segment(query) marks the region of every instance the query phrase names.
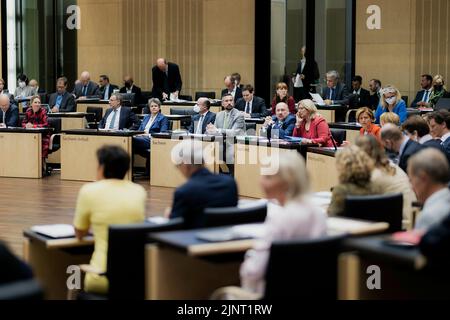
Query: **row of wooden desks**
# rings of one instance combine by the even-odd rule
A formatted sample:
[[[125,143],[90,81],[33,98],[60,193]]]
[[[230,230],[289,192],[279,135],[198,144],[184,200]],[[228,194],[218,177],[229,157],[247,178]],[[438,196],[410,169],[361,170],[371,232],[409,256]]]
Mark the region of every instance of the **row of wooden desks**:
[[[208,299],[214,290],[223,286],[239,285],[239,267],[243,260],[244,253],[254,245],[255,239],[239,240],[234,240],[223,242],[209,242],[199,239],[199,233],[212,232],[224,233],[229,232],[234,227],[221,227],[204,229],[154,233],[148,235],[146,251],[146,299]],[[69,277],[68,267],[89,263],[94,243],[92,237],[81,242],[73,238],[56,240],[38,234],[29,230],[24,232],[24,259],[31,265],[36,276],[46,290],[48,299],[65,299],[67,295],[67,281]],[[387,230],[389,224],[383,223],[362,222],[355,228],[346,230],[345,222],[356,221],[340,218],[331,218],[327,228],[331,234],[342,233],[348,233],[352,235],[366,235],[375,234]]]

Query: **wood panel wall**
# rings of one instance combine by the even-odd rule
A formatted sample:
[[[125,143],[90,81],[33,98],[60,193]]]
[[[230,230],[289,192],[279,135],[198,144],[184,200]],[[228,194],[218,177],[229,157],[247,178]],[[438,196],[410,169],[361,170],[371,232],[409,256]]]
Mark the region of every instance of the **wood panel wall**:
[[[152,90],[151,69],[159,56],[179,64],[183,80],[182,94],[194,95],[196,91],[215,91],[218,96],[223,86],[223,77],[233,72],[240,72],[243,78],[243,83],[254,83],[254,0],[167,0],[135,0],[131,1],[119,0],[78,0],[82,13],[82,28],[79,32],[78,71],[89,70],[95,82],[100,74],[105,73],[109,75],[113,83],[121,85],[123,76],[127,74],[134,76],[136,84],[146,90]],[[109,30],[110,37],[104,37],[106,30]]]
[[[368,81],[372,78],[379,78],[385,84],[395,84],[403,94],[409,96],[409,100],[414,99],[416,93],[420,87],[420,75],[427,73],[434,75],[441,74],[448,80],[450,76],[449,55],[450,27],[448,19],[450,12],[450,1],[446,0],[357,0],[356,54],[356,73],[362,75],[366,86]],[[366,12],[368,6],[373,4],[380,6],[382,11],[382,30],[367,30],[366,21],[369,16]]]

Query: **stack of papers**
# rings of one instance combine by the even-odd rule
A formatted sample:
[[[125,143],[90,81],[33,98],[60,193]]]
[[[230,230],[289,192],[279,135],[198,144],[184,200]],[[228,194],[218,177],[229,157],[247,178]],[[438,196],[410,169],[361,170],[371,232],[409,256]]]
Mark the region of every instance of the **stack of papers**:
[[[53,225],[45,225],[33,226],[30,230],[37,233],[54,239],[69,238],[75,237],[75,231],[73,226],[72,225],[64,224],[57,224]]]

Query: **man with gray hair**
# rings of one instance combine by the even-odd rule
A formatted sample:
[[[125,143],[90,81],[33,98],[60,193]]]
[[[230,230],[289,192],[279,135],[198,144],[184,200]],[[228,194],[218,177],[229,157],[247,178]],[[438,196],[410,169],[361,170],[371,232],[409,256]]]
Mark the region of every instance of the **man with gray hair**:
[[[340,77],[338,71],[332,70],[326,74],[327,87],[324,89],[323,94],[324,103],[329,106],[330,105],[343,105],[347,106],[349,103],[349,91],[347,87],[344,83],[340,82]]]
[[[450,207],[450,190],[448,185],[450,181],[450,169],[446,158],[443,153],[433,148],[428,148],[412,156],[408,163],[408,174],[413,188],[417,195],[419,201],[424,204],[423,210],[419,216],[416,224],[415,229],[426,232],[431,228],[438,224],[448,216]]]
[[[389,123],[382,128],[381,133],[381,139],[383,143],[386,150],[394,154],[398,154],[398,161],[393,161],[397,163],[401,169],[407,172],[408,160],[409,158],[420,151],[426,147],[412,140],[408,137],[403,134],[399,127],[393,124]]]
[[[13,127],[18,127],[19,125],[19,112],[18,108],[14,105],[11,105],[9,95],[5,94],[1,94],[0,97],[0,128]]]
[[[99,86],[94,82],[89,79],[91,79],[90,74],[88,71],[84,71],[83,73],[82,71],[79,81],[80,82],[76,82],[73,93],[72,93],[75,97],[77,99],[82,98],[80,99],[85,99],[88,97],[99,97]]]
[[[187,228],[200,228],[204,226],[204,208],[232,207],[237,206],[238,201],[237,186],[233,178],[228,176],[212,174],[204,165],[205,163],[204,152],[201,141],[192,140],[188,139],[178,144],[172,151],[172,160],[177,168],[188,181],[182,186],[178,188],[175,192],[172,208],[166,211],[171,219],[182,217]]]
[[[99,125],[99,129],[113,130],[114,131],[127,129],[132,130],[136,130],[139,128],[140,122],[137,116],[132,112],[131,108],[126,107],[122,107],[123,98],[121,94],[114,94],[110,96],[109,102],[111,108],[106,111],[104,118],[100,121]]]

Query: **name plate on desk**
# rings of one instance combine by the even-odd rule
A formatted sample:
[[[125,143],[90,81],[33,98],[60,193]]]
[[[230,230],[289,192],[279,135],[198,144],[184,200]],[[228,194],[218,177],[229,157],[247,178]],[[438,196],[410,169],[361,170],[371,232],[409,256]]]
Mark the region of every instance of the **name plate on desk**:
[[[152,145],[166,146],[167,145],[167,141],[165,140],[158,140],[152,139]]]
[[[77,136],[79,137],[69,136],[71,137],[63,136],[63,141],[76,141],[85,142],[89,142],[89,137]]]

